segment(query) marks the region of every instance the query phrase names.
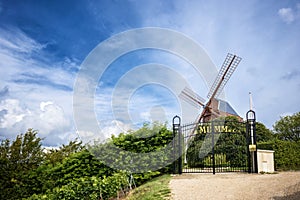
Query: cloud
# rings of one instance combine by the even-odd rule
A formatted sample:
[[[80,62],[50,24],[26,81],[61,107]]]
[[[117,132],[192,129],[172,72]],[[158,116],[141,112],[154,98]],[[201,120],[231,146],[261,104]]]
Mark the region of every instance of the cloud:
[[[98,133],[94,131],[85,131],[81,130],[76,132],[81,141],[83,141],[83,143],[92,143],[95,141],[101,142],[105,141],[110,138],[111,138],[112,135],[118,136],[121,133],[126,133],[129,131],[135,129],[130,125],[132,124],[126,124],[122,122],[117,120],[113,120],[109,119],[110,120],[102,121],[101,120],[101,124],[99,124],[101,132],[101,133],[96,134]]]
[[[8,138],[12,138],[18,133],[23,133],[29,128],[33,128],[39,131],[39,137],[44,138],[44,144],[53,145],[53,146],[61,144],[70,139],[69,137],[74,137],[70,130],[72,125],[69,117],[66,116],[62,108],[53,102],[40,102],[40,108],[35,110],[33,109],[30,110],[27,106],[22,104],[19,99],[6,99],[1,101],[0,102],[0,129],[2,133],[2,137]],[[55,138],[55,140],[52,139]]]
[[[290,8],[283,8],[279,9],[278,13],[281,19],[288,24],[292,23],[295,19],[295,16],[293,10]]]
[[[16,28],[9,28],[5,29],[1,28],[0,31],[0,36],[1,34],[0,41],[0,47],[2,47],[2,51],[7,51],[12,52],[12,51],[19,54],[25,54],[29,55],[33,53],[37,52],[43,49],[48,45],[44,44],[41,44],[37,42],[33,39],[29,37],[23,32],[19,30]]]
[[[70,127],[70,119],[67,119],[64,113],[64,111],[61,107],[50,101],[46,102],[41,102],[40,105],[40,110],[38,110],[36,118],[41,122],[42,127],[46,133],[45,133],[47,136],[47,133],[52,133],[56,130],[62,131],[65,130]]]
[[[0,80],[8,82],[13,81],[22,84],[33,84],[46,86],[64,90],[71,90],[75,74],[79,67],[79,61],[75,58],[71,58],[65,57],[58,61],[52,61],[53,55],[45,51],[46,44],[41,44],[25,34],[24,32],[16,28],[0,28],[0,65],[2,69],[4,69],[0,75]]]
[[[294,70],[289,72],[288,72],[281,77],[281,79],[288,80],[293,80],[291,79],[297,80],[297,77],[299,81],[300,71],[298,70]]]
[[[27,72],[19,74],[19,76],[13,80],[12,81],[19,84],[34,84],[42,86],[51,87],[55,88],[56,89],[68,91],[72,91],[72,87],[68,85],[60,83],[55,83],[58,82],[54,80],[50,80],[51,76],[46,77],[45,75],[39,75],[34,73],[28,73]]]
[[[30,115],[30,111],[21,107],[19,101],[16,99],[6,99],[0,102],[0,110],[3,114],[2,113],[2,117],[0,120],[0,128],[12,128],[18,123],[22,121],[26,115]]]
[[[39,136],[44,137],[43,144],[54,146],[68,142],[71,139],[76,137],[75,130],[72,120],[72,91],[75,74],[79,67],[77,59],[65,57],[59,60],[52,60],[53,56],[45,51],[46,44],[42,44],[33,39],[17,28],[0,28],[0,85],[6,86],[0,89],[0,115],[1,139],[6,138],[14,138],[17,134],[24,133],[29,128],[37,129],[39,132]]]
[[[116,120],[112,120],[106,124],[105,125],[102,130],[104,133],[105,139],[107,139],[111,137],[113,135],[117,136],[118,135],[121,133],[125,133],[133,129],[134,128],[130,125],[132,124],[126,124],[120,121]]]

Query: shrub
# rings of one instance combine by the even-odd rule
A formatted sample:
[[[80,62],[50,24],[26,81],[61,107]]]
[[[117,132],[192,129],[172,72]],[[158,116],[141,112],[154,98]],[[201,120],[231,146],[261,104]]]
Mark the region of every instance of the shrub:
[[[257,147],[260,149],[273,150],[275,151],[274,154],[275,169],[278,170],[300,170],[300,156],[299,152],[300,148],[300,142],[290,141],[276,140],[272,140],[274,141],[262,142],[258,143]]]
[[[50,189],[44,194],[38,194],[40,195],[34,194],[26,200],[36,200],[41,199],[54,200],[58,199],[71,200],[79,200],[86,199],[90,200],[107,199],[117,196],[119,191],[120,191],[127,187],[128,184],[127,179],[127,174],[123,172],[118,172],[109,177],[105,177],[101,179],[95,176],[89,177],[84,177],[72,180],[67,184],[60,187],[56,187],[50,190]]]

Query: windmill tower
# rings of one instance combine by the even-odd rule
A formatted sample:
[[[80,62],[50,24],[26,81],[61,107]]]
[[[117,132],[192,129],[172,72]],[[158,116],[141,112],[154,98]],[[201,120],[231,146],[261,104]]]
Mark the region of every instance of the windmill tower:
[[[228,53],[226,58],[207,96],[208,100],[205,104],[205,99],[201,97],[188,88],[184,88],[184,89],[180,94],[180,98],[186,101],[192,105],[203,109],[201,113],[196,120],[199,122],[207,122],[218,117],[223,116],[237,116],[241,120],[242,120],[230,105],[229,103],[225,101],[218,98],[224,87],[231,76],[242,59],[236,55]]]

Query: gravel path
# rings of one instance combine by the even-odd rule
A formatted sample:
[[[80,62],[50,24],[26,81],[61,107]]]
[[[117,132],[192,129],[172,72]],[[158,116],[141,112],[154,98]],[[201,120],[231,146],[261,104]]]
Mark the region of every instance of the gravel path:
[[[210,174],[186,174],[174,176],[170,182],[170,186],[172,193],[172,200],[198,200],[205,199],[222,200],[226,199],[235,200],[247,200],[266,199],[283,200],[287,199],[292,200],[300,200],[300,172],[281,172],[277,174],[252,174],[236,173],[218,174],[214,175]]]

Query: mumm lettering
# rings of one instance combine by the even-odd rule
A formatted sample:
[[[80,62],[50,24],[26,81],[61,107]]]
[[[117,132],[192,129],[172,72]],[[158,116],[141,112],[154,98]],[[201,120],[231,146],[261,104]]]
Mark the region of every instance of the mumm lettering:
[[[213,131],[219,133],[226,132],[230,133],[231,132],[235,132],[238,130],[234,129],[231,129],[227,127],[229,126],[225,126],[215,125],[217,126],[213,126]],[[212,126],[204,126],[200,125],[199,127],[198,125],[197,134],[210,133],[212,132]]]

